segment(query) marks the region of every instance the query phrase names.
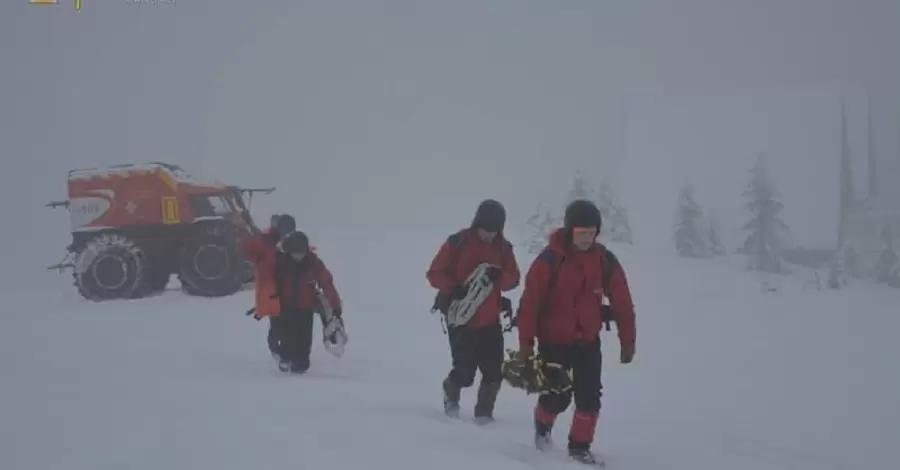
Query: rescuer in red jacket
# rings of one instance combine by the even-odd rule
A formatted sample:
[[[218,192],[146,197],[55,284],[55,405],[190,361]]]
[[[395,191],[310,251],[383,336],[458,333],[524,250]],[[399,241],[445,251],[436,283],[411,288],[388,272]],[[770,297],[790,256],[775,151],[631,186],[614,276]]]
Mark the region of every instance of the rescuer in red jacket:
[[[470,227],[450,236],[440,248],[426,274],[427,281],[439,291],[435,301],[435,310],[439,310],[446,316],[451,301],[465,298],[469,290],[465,285],[467,278],[484,263],[491,265],[484,273],[492,284],[489,294],[468,322],[461,325],[447,325],[452,359],[452,369],[443,383],[445,413],[452,416],[458,416],[461,389],[473,386],[476,371],[482,372],[474,412],[476,421],[483,423],[493,421],[493,410],[502,382],[502,366],[504,359],[504,339],[500,318],[504,302],[501,293],[516,288],[520,280],[520,273],[511,245],[502,234],[506,218],[505,208],[496,200],[485,200],[479,206]]]
[[[517,316],[521,360],[533,357],[536,338],[541,360],[560,364],[573,373],[573,389],[570,393],[541,395],[534,410],[535,444],[542,451],[550,445],[550,434],[557,415],[567,409],[574,393],[575,409],[568,437],[569,455],[582,463],[593,463],[597,461],[590,449],[593,441],[600,410],[602,353],[599,335],[605,319],[616,321],[621,350],[620,362],[626,364],[634,360],[636,335],[634,307],[624,272],[612,253],[596,241],[602,222],[600,212],[592,202],[578,199],[566,208],[564,226],[553,233],[546,248],[533,262],[527,274]],[[609,300],[609,308],[604,309],[602,302],[604,294]],[[604,285],[608,285],[608,292],[604,292]],[[613,318],[604,318],[612,313]]]
[[[292,216],[285,214],[277,214],[272,216],[269,228],[254,236],[244,239],[241,243],[241,250],[254,267],[254,314],[256,318],[269,317],[269,328],[267,339],[269,350],[273,357],[279,359],[280,332],[280,320],[279,315],[281,308],[276,293],[274,277],[277,245],[283,237],[296,230],[296,222]]]
[[[308,237],[302,231],[296,231],[287,235],[279,242],[275,257],[274,274],[275,287],[281,310],[279,316],[280,342],[280,356],[279,369],[293,373],[304,373],[309,369],[313,336],[314,316],[319,303],[317,288],[321,291],[331,305],[333,316],[342,318],[342,301],[335,287],[332,274],[320,257],[311,249]]]

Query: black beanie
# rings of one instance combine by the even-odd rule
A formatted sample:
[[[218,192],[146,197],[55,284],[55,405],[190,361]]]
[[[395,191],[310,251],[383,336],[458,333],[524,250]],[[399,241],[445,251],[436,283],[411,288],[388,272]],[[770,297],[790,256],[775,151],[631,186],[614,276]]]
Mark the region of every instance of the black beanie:
[[[275,229],[282,238],[292,232],[296,231],[296,224],[295,220],[292,216],[285,214],[281,214],[283,215],[278,215],[275,224]]]
[[[482,229],[491,232],[502,232],[505,226],[506,214],[504,206],[498,201],[492,199],[488,199],[481,202],[478,207],[474,218],[471,225],[472,229]]]
[[[296,254],[307,253],[309,250],[309,241],[307,236],[305,233],[296,231],[289,234],[282,240],[281,247],[283,252],[290,254]]]
[[[600,211],[594,203],[588,200],[575,200],[568,205],[565,212],[564,221],[565,229],[570,230],[575,227],[580,227],[584,228],[591,227],[595,227],[599,233],[602,223],[602,219]]]

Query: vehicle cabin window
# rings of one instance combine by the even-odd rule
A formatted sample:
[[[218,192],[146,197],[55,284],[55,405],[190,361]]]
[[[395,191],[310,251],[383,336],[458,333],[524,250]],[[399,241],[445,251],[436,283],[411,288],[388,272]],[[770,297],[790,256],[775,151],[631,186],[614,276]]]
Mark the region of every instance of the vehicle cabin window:
[[[191,198],[191,205],[196,217],[207,217],[224,216],[233,212],[231,205],[224,196],[196,196]]]
[[[231,206],[225,198],[221,196],[212,196],[208,198],[213,211],[213,214],[218,216],[230,214],[232,211]]]

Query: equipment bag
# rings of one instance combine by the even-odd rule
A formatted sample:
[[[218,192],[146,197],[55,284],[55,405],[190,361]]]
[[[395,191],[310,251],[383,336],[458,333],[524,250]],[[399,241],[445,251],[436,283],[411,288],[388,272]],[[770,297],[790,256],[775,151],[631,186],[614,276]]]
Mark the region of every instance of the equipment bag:
[[[333,314],[333,309],[329,301],[322,291],[323,290],[317,288],[317,293],[318,305],[316,310],[319,315],[322,323],[323,341],[325,349],[331,354],[339,358],[343,356],[348,338],[344,324],[343,319]]]
[[[440,312],[443,331],[447,333],[446,325],[457,326],[454,324],[450,324],[448,320],[451,308],[454,302],[445,292],[438,291],[435,296],[431,312]],[[448,237],[448,242],[452,249],[450,257],[451,258],[447,268],[447,274],[454,278],[459,260],[459,253],[463,246],[463,232],[461,231]],[[508,319],[508,325],[504,327],[503,332],[510,332],[514,326],[513,310],[511,300],[505,296],[501,296],[501,313],[503,317]],[[479,266],[468,278],[467,283],[473,279],[473,275],[483,266]],[[471,286],[465,299],[469,299],[473,294]],[[491,289],[485,289],[483,294],[485,299],[490,293]],[[484,300],[483,299],[477,303],[479,307]],[[477,307],[471,313],[472,316],[477,311]],[[470,320],[471,316],[466,321]]]
[[[461,326],[467,324],[474,316],[480,307],[490,294],[494,287],[487,275],[487,270],[493,266],[487,263],[481,263],[469,276],[466,281],[467,293],[465,297],[461,299],[451,301],[447,314],[447,322],[448,326],[453,327]]]

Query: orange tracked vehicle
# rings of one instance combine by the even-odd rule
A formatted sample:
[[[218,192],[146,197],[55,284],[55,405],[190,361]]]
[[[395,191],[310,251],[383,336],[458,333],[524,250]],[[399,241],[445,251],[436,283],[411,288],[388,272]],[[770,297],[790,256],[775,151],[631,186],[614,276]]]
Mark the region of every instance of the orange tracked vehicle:
[[[245,282],[252,280],[252,270],[238,248],[240,240],[259,232],[242,197],[258,192],[271,193],[275,188],[249,189],[222,184],[198,182],[176,165],[155,163],[119,165],[100,169],[71,170],[68,175],[68,200],[48,203],[49,207],[67,207],[70,218],[72,237],[65,260],[51,269],[72,268],[78,293],[91,300],[139,298],[164,290],[172,274],[177,274],[184,291],[191,295],[213,297],[229,295],[239,290]]]

